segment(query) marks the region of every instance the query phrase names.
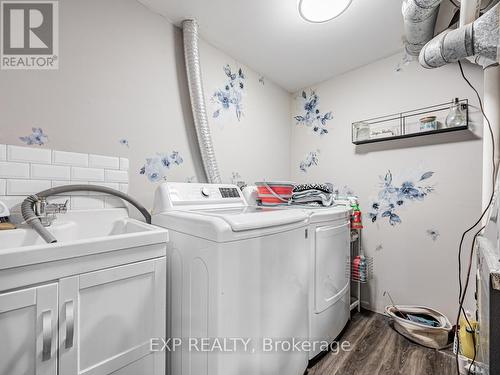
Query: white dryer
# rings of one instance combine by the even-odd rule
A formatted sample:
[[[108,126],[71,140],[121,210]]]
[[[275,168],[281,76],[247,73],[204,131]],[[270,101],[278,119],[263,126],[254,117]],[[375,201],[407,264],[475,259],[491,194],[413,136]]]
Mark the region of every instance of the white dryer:
[[[302,375],[307,365],[307,352],[290,350],[282,346],[268,352],[263,351],[264,339],[272,341],[273,346],[278,345],[280,340],[305,339],[308,333],[308,254],[302,251],[309,241],[305,238],[309,214],[303,210],[288,210],[248,207],[236,186],[226,185],[163,183],[156,192],[153,216],[153,224],[170,229],[168,302],[170,314],[168,336],[183,339],[182,348],[170,353],[168,366],[171,375]],[[227,348],[205,351],[190,344],[204,338],[216,339],[251,338],[249,349],[240,344],[236,351],[230,352]]]
[[[335,206],[324,208],[307,208],[310,214],[310,220],[308,228],[309,236],[308,252],[309,262],[309,339],[312,343],[331,342],[338,337],[346,325],[350,317],[350,223],[351,209],[345,206]],[[309,354],[309,359],[313,359],[324,349],[321,345],[315,344]]]

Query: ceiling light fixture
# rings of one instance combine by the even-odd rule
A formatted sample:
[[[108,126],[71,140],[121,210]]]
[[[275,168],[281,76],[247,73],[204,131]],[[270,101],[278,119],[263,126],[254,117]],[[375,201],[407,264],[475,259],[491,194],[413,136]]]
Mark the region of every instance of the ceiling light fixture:
[[[347,10],[347,9],[353,0],[299,0],[298,9],[301,16],[306,21],[314,23],[322,23],[327,22],[339,16]]]

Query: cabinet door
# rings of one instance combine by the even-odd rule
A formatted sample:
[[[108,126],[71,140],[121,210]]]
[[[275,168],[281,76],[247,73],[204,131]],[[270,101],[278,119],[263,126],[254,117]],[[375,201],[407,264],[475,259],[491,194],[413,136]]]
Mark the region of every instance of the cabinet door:
[[[26,289],[9,293],[0,294],[0,375],[56,375],[57,369],[56,345],[57,339],[57,310],[58,298],[57,283]]]
[[[165,374],[165,352],[150,352],[150,338],[165,337],[166,283],[166,260],[162,258],[104,270],[81,275],[60,280],[60,315],[59,338],[60,342],[59,359],[60,373],[66,375],[108,375],[133,364],[132,368],[143,368],[149,370],[144,374]],[[150,371],[151,366],[155,372]]]

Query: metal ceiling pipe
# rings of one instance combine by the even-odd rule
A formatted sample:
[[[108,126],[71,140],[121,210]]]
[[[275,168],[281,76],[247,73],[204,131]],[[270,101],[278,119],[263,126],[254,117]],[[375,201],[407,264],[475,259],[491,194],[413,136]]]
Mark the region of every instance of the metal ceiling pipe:
[[[419,61],[422,66],[426,68],[436,68],[444,65],[448,63],[452,63],[471,56],[477,55],[493,62],[498,61],[498,49],[500,42],[500,30],[499,26],[500,12],[500,4],[498,4],[474,22],[454,30],[449,29],[440,34],[425,45],[421,51],[419,57]]]
[[[414,56],[418,56],[423,46],[434,37],[434,31],[440,4],[442,0],[404,0],[402,4],[402,11],[404,20],[405,38],[404,44],[407,54]]]
[[[459,26],[461,27],[473,22],[480,16],[480,12],[481,8],[482,0],[460,0],[460,17]]]
[[[188,82],[192,111],[204,169],[209,183],[221,183],[221,179],[218,168],[209,125],[205,102],[202,77],[198,44],[199,39],[198,34],[198,23],[193,19],[182,21],[185,60]]]
[[[481,16],[481,12],[485,13],[496,5],[500,0],[460,0],[460,14],[459,27],[462,27],[473,22]],[[475,55],[467,58],[467,60],[474,64],[482,66],[483,68],[491,65],[492,61],[486,58],[479,55]]]
[[[494,180],[493,175],[492,154],[494,149],[495,153],[494,156],[495,164],[498,168],[500,157],[499,158],[500,150],[499,151],[500,143],[500,67],[497,63],[484,69],[484,108],[485,114],[491,125],[494,138],[494,144],[492,141],[485,121],[485,126],[483,138],[483,175],[482,198],[482,207],[484,210],[487,206],[493,189]]]

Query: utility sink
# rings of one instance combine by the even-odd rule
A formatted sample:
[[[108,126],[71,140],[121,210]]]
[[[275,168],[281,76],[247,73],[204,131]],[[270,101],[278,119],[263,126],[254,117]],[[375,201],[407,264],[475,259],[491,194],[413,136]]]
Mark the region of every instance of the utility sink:
[[[168,238],[168,231],[128,217],[127,209],[117,209],[70,211],[66,214],[60,214],[57,219],[48,229],[59,242],[48,245],[29,225],[19,225],[18,229],[12,230],[0,231],[0,270],[4,269],[57,260],[89,255],[167,242]]]

